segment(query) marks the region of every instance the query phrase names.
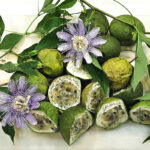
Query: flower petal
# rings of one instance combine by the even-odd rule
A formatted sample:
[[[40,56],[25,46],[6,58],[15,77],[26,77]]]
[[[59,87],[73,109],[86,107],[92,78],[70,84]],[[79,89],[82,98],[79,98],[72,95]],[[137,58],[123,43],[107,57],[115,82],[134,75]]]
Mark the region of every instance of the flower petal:
[[[102,57],[102,52],[99,50],[93,47],[91,47],[90,49],[89,47],[89,52],[90,52],[96,56],[100,57],[101,55]]]
[[[74,56],[76,52],[73,50],[69,50],[71,51],[68,51],[65,57],[67,58],[68,57],[73,57]]]
[[[67,28],[68,28],[70,33],[73,35],[77,34],[77,31],[73,24],[69,23],[67,24]]]
[[[107,41],[99,37],[100,38],[96,38],[92,39],[91,38],[90,45],[94,47],[96,46],[99,46],[105,44]]]
[[[72,49],[72,44],[70,43],[64,43],[60,45],[59,45],[57,49],[59,50],[57,51],[64,52],[62,51],[67,51],[71,49]]]
[[[83,57],[83,53],[81,52],[77,52],[76,55],[76,61],[78,59],[82,59]]]
[[[33,95],[32,96],[30,100],[32,102],[37,102],[41,101],[45,99],[45,95],[44,95],[40,93],[36,93]]]
[[[98,35],[100,28],[99,28],[96,27],[92,29],[86,36],[86,38],[90,40],[90,39],[94,38]]]
[[[66,58],[62,61],[65,63],[66,63],[72,60],[72,58]]]
[[[27,86],[27,82],[25,81],[25,77],[23,76],[19,78],[18,85],[18,92],[20,93],[24,93],[26,90]]]
[[[64,31],[60,32],[57,32],[57,36],[59,39],[69,42],[67,41],[71,41],[72,35],[66,32],[62,32]]]
[[[17,117],[16,115],[16,127],[18,128],[22,128],[23,126],[23,120],[22,116],[18,115]]]
[[[33,125],[36,125],[37,123],[37,121],[35,117],[31,114],[27,114],[25,117],[28,122]]]
[[[2,120],[2,126],[5,127],[8,123],[9,117],[9,113],[6,113]]]
[[[80,19],[79,18],[78,25],[79,31],[79,35],[83,35],[81,36],[85,35],[85,28],[82,20]]]
[[[11,80],[8,84],[8,89],[14,96],[17,92],[17,90],[16,85],[14,80]]]
[[[26,91],[26,95],[28,95],[26,96],[31,95],[36,92],[36,91],[38,87],[39,86],[35,86],[34,85],[30,86]]]
[[[76,67],[79,68],[81,67],[83,60],[83,58],[79,59],[77,59],[76,62]]]
[[[8,102],[12,100],[12,97],[10,95],[0,91],[0,102],[3,101]]]
[[[31,104],[30,109],[36,109],[40,106],[39,102],[35,102]]]
[[[90,53],[87,52],[83,53],[84,57],[84,58],[88,64],[92,63],[92,57],[88,54]]]

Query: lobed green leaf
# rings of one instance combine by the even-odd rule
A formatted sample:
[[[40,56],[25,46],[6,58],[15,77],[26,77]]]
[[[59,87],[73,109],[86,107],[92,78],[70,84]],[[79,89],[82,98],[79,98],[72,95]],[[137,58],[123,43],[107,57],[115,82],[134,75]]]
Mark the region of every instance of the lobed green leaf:
[[[98,59],[94,56],[92,56],[92,64],[99,69],[103,70],[102,69],[102,68],[100,64],[99,63]]]
[[[150,100],[150,93],[146,93],[145,95],[137,98],[135,99],[139,100]]]

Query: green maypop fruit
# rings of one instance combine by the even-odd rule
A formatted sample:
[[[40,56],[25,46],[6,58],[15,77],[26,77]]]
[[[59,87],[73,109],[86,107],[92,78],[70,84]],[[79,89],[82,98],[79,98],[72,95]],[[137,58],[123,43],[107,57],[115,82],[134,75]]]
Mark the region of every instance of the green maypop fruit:
[[[78,105],[80,103],[81,87],[81,83],[79,79],[74,77],[70,75],[63,75],[65,76],[56,77],[58,78],[54,79],[49,88],[48,92],[48,96],[50,101],[53,105],[61,110],[65,110],[71,107]]]
[[[88,80],[92,79],[92,78],[88,72],[84,69],[82,65],[78,68],[78,67],[75,66],[75,62],[73,61],[69,61],[66,68],[68,73],[74,76],[84,80]]]
[[[137,123],[148,125],[150,125],[150,101],[142,101],[140,102],[139,102],[132,107],[129,113],[132,120]]]
[[[102,67],[104,72],[105,72],[110,81],[110,88],[113,90],[119,90],[126,87],[128,84],[130,80],[132,73],[132,67],[130,63],[125,59],[120,57],[114,57],[116,58],[112,58],[108,60],[104,63]]]
[[[107,42],[99,47],[100,51],[104,54],[103,55],[104,60],[106,60],[110,58],[119,56],[120,55],[121,47],[119,42],[115,37],[108,35],[104,36],[103,35],[103,40],[104,38]]]
[[[99,27],[100,29],[100,31],[102,35],[106,35],[108,31],[109,25],[108,21],[105,15],[97,11],[93,11],[92,9],[87,9],[86,12],[82,12],[80,16],[80,17],[86,25],[89,24],[90,24],[90,27],[91,29],[95,27]]]
[[[92,126],[93,122],[92,115],[84,108],[80,106],[74,106],[76,107],[72,107],[64,111],[61,117],[60,122],[60,131],[65,141],[70,145],[74,143],[80,136],[88,130],[88,128]]]
[[[104,98],[104,92],[102,88],[98,82],[93,82],[89,84],[83,89],[82,96],[82,103],[86,108],[88,110],[93,113],[95,113],[98,105],[99,105],[100,101]]]
[[[132,27],[126,24],[121,22],[114,19],[110,24],[110,33],[119,40],[122,46],[126,46],[133,45],[136,41],[137,39],[136,34],[137,34],[136,30]],[[143,24],[140,20],[135,17],[134,18],[130,15],[121,15],[116,18],[126,22],[127,23],[132,24],[132,25],[136,24],[136,26],[140,32],[145,33],[145,28]]]
[[[107,129],[112,129],[117,127],[128,120],[128,115],[124,104],[122,100],[117,98],[112,97],[110,98],[106,98],[101,101],[99,106],[98,107],[96,117],[96,124],[101,127]]]
[[[37,85],[38,87],[37,92],[42,92],[40,93],[46,94],[48,87],[48,81],[46,77],[42,74],[40,72],[36,71],[36,75],[27,75],[21,72],[17,72],[12,75],[11,79],[16,80],[17,80],[22,76],[24,76],[31,86],[32,85]]]
[[[144,96],[143,95],[143,86],[141,82],[137,85],[137,86],[135,90],[134,91],[131,85],[124,89],[122,89],[119,91],[113,94],[113,97],[116,97],[122,99],[126,105],[126,106],[130,106],[134,104],[135,103],[136,103],[135,99],[138,97]]]
[[[63,71],[63,56],[55,49],[43,49],[45,50],[41,50],[38,54],[38,57],[42,63],[44,67],[43,70],[44,73],[52,77],[55,77],[61,75]]]
[[[40,106],[38,109],[34,110],[31,111],[32,114],[32,116],[33,114],[37,121],[37,124],[35,125],[28,124],[29,127],[34,131],[40,133],[52,133],[57,131],[58,127],[58,110],[49,102],[42,102],[41,101]]]
[[[38,86],[38,90],[37,91],[42,93],[45,94],[46,94],[48,87],[48,81],[46,77],[44,75],[37,71],[36,73],[38,74],[34,75],[29,75],[27,78],[28,81],[30,85],[37,85]]]

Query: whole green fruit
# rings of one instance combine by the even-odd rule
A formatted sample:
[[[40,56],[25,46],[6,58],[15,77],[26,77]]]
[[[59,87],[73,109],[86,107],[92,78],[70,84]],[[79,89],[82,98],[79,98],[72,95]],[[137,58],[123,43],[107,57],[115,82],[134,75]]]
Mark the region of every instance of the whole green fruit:
[[[108,35],[104,36],[103,35],[103,40],[104,38],[107,42],[99,47],[100,51],[103,53],[103,57],[105,61],[106,60],[110,58],[119,56],[121,49],[120,43],[119,42],[115,37]]]
[[[43,69],[44,73],[52,77],[55,77],[61,75],[63,71],[63,56],[55,49],[43,49],[45,50],[41,50],[38,54],[38,57],[42,63],[44,67]]]
[[[120,41],[121,45],[122,46],[126,46],[133,45],[136,41],[137,40],[136,35],[137,33],[135,29],[131,26],[116,20],[112,20],[112,22],[110,24],[110,33]],[[133,18],[132,16],[128,15],[121,15],[116,18],[126,22],[127,23],[132,24],[132,25],[136,24],[136,26],[138,29],[140,31],[144,33],[145,32],[145,28],[143,24],[140,20],[135,17]]]
[[[92,12],[94,11],[90,9],[87,9],[86,12],[82,12],[80,16],[80,17],[86,25],[89,24],[90,24],[91,29],[95,27],[99,27],[100,29],[100,31],[102,35],[106,35],[108,31],[109,25],[108,21],[105,15],[97,11]]]

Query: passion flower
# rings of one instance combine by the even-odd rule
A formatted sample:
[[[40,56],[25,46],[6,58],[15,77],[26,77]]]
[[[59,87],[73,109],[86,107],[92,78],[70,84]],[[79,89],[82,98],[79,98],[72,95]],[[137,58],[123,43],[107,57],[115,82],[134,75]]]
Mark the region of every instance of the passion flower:
[[[39,101],[41,101],[45,99],[45,97],[44,95],[40,93],[36,93],[37,87],[38,86],[32,86],[28,88],[27,89],[28,82],[25,81],[25,77],[21,76],[16,82],[13,80],[11,80],[8,84],[8,90],[10,91],[11,95],[5,93],[0,91],[0,112],[2,112],[2,116],[1,117],[3,116],[2,121],[2,126],[6,126],[7,124],[10,126],[14,126],[15,124],[17,128],[22,128],[26,122],[36,126],[37,122],[35,118],[30,112],[30,111],[39,107]]]
[[[92,63],[92,58],[90,54],[90,53],[94,55],[95,56],[102,56],[102,52],[95,47],[99,47],[101,45],[106,43],[106,40],[102,39],[102,37],[97,35],[99,34],[99,31],[100,29],[96,27],[91,30],[92,31],[87,31],[81,19],[79,19],[78,24],[70,24],[72,23],[67,24],[67,29],[64,30],[66,31],[57,32],[57,35],[59,39],[64,41],[67,43],[64,43],[58,46],[58,51],[63,52],[61,53],[66,53],[64,60],[64,62],[70,62],[68,61],[73,60],[76,62],[76,66],[78,67],[82,66],[81,65],[84,58],[88,64]]]

